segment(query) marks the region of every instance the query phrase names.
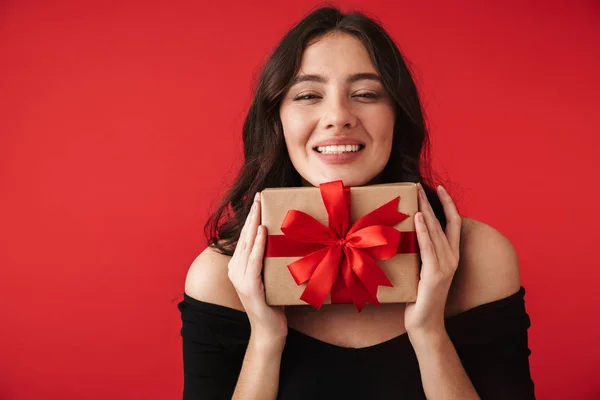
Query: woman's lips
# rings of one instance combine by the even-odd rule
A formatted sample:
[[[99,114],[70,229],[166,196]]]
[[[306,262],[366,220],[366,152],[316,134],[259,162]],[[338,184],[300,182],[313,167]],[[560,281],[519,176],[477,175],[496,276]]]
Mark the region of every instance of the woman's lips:
[[[359,150],[355,152],[345,152],[337,154],[324,154],[319,152],[315,149],[313,150],[318,158],[325,163],[330,164],[345,164],[354,162],[361,155],[364,150],[364,147]]]

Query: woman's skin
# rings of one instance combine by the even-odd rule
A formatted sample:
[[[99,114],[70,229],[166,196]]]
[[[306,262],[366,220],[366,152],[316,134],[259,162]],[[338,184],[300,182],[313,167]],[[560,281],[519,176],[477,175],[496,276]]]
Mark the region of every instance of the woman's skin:
[[[327,181],[342,180],[347,187],[372,184],[385,166],[390,156],[394,118],[393,107],[381,83],[374,79],[348,79],[363,74],[378,75],[362,42],[347,34],[329,34],[306,48],[298,76],[317,75],[292,86],[282,102],[280,113],[287,149],[293,164],[307,186],[316,186]],[[496,231],[479,227],[464,255],[460,255],[462,219],[451,198],[440,185],[438,191],[447,220],[447,227],[444,233],[419,184],[419,211],[414,218],[422,262],[416,302],[386,307],[372,307],[372,316],[393,329],[402,329],[407,333],[418,360],[425,394],[430,399],[477,399],[478,395],[464,370],[445,329],[444,321],[449,295],[453,297],[452,308],[463,309],[512,294],[520,287],[518,266],[511,245]],[[222,262],[227,257],[208,252],[197,259],[195,273],[191,268],[186,281],[186,292],[201,300],[240,309],[246,312],[251,326],[250,339],[233,399],[275,399],[278,391],[280,361],[288,331],[288,319],[283,309],[267,306],[261,274],[267,229],[260,225],[260,196],[258,195],[243,227],[234,253],[227,263],[227,278],[213,264]],[[347,155],[319,154],[314,147],[329,139],[359,143],[364,147],[346,160]],[[476,273],[464,268],[459,279],[453,281],[461,257],[461,262],[481,265]],[[356,318],[357,313],[344,311],[344,305],[331,305],[327,310],[333,317],[337,312],[344,317]],[[495,253],[482,256],[469,248],[494,248]],[[487,269],[483,266],[482,259],[498,260]],[[466,291],[465,287],[486,288],[482,292]],[[225,283],[228,278],[235,291],[233,295]],[[368,319],[353,326],[369,326]],[[497,265],[509,265],[512,269],[500,269]],[[366,306],[362,314],[370,312]],[[313,321],[320,316],[313,313]]]

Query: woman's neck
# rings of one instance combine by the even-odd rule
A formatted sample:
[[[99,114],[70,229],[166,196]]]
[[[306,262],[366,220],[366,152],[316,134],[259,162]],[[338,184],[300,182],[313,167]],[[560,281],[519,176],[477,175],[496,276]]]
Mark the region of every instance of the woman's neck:
[[[360,185],[362,186],[373,185],[383,183],[382,178],[383,173],[380,173],[370,181],[364,185]],[[302,177],[301,178],[302,187],[315,187],[311,183],[307,181]]]

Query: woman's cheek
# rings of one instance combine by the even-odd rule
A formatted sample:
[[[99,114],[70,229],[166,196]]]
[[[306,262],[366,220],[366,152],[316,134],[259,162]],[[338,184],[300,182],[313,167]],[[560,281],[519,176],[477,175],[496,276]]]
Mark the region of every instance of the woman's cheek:
[[[311,126],[315,126],[312,122],[311,117],[308,113],[297,113],[292,120],[290,128],[293,133],[294,138],[297,143],[302,144],[306,143],[309,139],[312,131]]]
[[[373,117],[375,118],[370,118],[371,125],[371,129],[367,130],[372,133],[373,136],[377,136],[376,140],[387,146],[391,147],[392,138],[393,136],[394,118],[393,113],[388,112],[388,110],[380,110],[378,115]]]

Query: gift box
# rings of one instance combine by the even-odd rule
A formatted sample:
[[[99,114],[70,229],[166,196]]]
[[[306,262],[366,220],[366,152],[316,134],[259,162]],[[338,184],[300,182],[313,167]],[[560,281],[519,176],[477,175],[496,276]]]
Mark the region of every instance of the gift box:
[[[417,185],[411,182],[381,184],[346,188],[340,180],[322,184],[318,187],[268,188],[261,192],[261,224],[265,226],[268,234],[264,258],[263,277],[267,304],[275,306],[304,305],[309,304],[318,309],[324,304],[343,304],[354,303],[360,312],[366,303],[374,304],[415,302],[416,298],[421,262],[415,228],[414,216],[418,210]]]

